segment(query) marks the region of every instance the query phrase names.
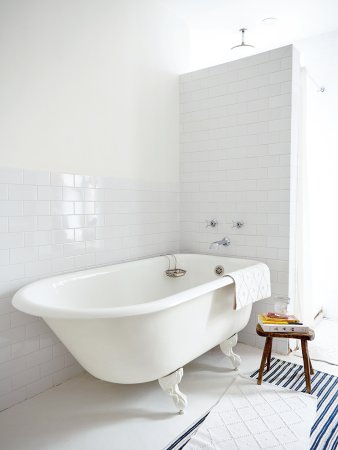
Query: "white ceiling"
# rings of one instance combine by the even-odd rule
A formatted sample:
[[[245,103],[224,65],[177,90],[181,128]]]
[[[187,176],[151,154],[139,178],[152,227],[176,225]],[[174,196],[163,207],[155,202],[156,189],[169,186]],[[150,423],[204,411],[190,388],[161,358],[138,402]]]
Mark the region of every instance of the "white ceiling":
[[[189,70],[210,66],[238,58],[229,48],[240,43],[240,35],[237,29],[244,27],[248,28],[246,39],[248,43],[255,45],[255,53],[295,42],[314,35],[329,32],[338,29],[338,0],[200,0],[159,0],[184,20],[189,27],[191,50]],[[278,18],[277,24],[271,26],[263,25],[262,19],[272,16]]]

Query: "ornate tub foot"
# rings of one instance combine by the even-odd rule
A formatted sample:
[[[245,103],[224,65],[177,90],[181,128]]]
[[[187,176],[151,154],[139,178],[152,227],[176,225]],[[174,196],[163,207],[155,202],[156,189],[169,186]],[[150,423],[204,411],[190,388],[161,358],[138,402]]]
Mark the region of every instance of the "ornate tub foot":
[[[188,403],[187,398],[179,389],[178,385],[183,377],[183,368],[181,368],[166,376],[159,379],[158,381],[162,389],[171,396],[173,400],[175,405],[179,409],[179,414],[183,414],[184,410]]]
[[[235,354],[232,349],[237,343],[237,334],[236,334],[232,336],[232,337],[220,344],[220,347],[223,353],[228,357],[229,357],[233,365],[235,370],[237,370],[241,363],[241,359],[239,355]]]

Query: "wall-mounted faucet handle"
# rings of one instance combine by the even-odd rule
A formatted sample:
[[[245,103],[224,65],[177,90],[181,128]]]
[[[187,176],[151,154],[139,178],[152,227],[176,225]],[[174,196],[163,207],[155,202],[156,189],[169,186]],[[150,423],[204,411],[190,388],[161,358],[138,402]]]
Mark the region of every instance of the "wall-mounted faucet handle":
[[[244,225],[244,221],[237,220],[239,221],[232,221],[232,228],[236,228],[239,229],[243,227]]]
[[[215,228],[218,224],[217,220],[213,219],[209,220],[206,220],[206,228],[211,227],[211,228]]]
[[[209,249],[211,249],[215,247],[219,248],[221,246],[226,246],[224,247],[230,246],[231,243],[229,238],[225,237],[221,240],[217,241],[211,243],[209,247]]]

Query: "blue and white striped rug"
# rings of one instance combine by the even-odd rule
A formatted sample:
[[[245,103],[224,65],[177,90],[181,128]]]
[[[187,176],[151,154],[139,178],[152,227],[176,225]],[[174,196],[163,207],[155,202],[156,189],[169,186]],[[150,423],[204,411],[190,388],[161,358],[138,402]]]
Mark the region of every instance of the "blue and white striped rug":
[[[311,445],[310,450],[338,450],[338,377],[319,371],[315,371],[315,374],[311,376],[312,394],[318,398],[316,419],[311,431]],[[303,392],[306,392],[305,380],[303,366],[280,360],[276,358],[272,358],[269,372],[264,371],[263,381],[286,388]],[[194,432],[207,417],[207,413],[176,439],[166,450],[182,450]],[[258,374],[258,370],[250,375],[251,378],[257,378]]]

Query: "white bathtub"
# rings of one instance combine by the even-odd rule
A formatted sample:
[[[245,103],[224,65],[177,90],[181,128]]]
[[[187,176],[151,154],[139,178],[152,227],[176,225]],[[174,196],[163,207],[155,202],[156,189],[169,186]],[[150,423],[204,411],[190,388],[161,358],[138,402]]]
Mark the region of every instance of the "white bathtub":
[[[258,264],[254,261],[217,256],[193,254],[176,254],[177,266],[188,271],[182,278],[170,278],[164,273],[168,266],[168,258],[164,256],[130,262],[52,277],[31,284],[18,291],[13,298],[13,305],[23,312],[42,317],[82,366],[92,375],[106,381],[118,383],[140,383],[163,378],[175,371],[210,349],[230,338],[246,326],[251,312],[251,305],[234,311],[234,286],[232,278],[215,275],[215,266],[222,265],[226,273]]]

